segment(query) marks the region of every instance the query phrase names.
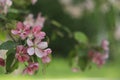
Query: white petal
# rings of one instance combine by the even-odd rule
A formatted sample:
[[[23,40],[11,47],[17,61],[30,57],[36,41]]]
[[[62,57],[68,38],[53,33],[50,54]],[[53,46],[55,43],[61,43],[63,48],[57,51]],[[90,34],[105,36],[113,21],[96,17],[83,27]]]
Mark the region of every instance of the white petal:
[[[43,49],[44,49],[48,47],[48,43],[46,42],[41,42],[38,44],[38,48]]]
[[[30,55],[33,55],[35,52],[33,47],[27,49],[27,53]]]
[[[33,46],[33,44],[32,40],[28,39],[27,38],[27,42],[28,46]]]
[[[41,57],[39,58],[43,57],[43,53],[44,54],[42,51],[37,48],[35,48],[35,54],[39,57]]]

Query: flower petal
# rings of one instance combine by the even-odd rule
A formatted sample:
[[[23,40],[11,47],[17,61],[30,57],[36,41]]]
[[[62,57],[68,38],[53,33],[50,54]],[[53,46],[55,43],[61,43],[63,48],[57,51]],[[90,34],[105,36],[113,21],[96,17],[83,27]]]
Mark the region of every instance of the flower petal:
[[[39,58],[40,56],[40,58],[44,56],[43,54],[44,54],[42,51],[37,48],[35,48],[35,53]]]
[[[16,52],[19,52],[23,50],[24,48],[24,46],[23,45],[19,45],[18,47],[17,45],[17,49]]]
[[[23,25],[22,22],[18,22],[17,25],[17,29],[23,29]]]
[[[18,30],[11,30],[11,32],[12,34],[17,35],[19,33]]]
[[[43,49],[44,49],[48,47],[48,43],[46,42],[41,42],[38,44],[38,48]]]
[[[27,42],[28,46],[33,46],[33,44],[32,40],[28,39],[27,38]]]
[[[45,56],[47,57],[43,57],[42,60],[43,63],[49,63],[51,60],[49,56]]]
[[[32,47],[27,49],[27,52],[29,55],[33,55],[35,52],[34,48]]]

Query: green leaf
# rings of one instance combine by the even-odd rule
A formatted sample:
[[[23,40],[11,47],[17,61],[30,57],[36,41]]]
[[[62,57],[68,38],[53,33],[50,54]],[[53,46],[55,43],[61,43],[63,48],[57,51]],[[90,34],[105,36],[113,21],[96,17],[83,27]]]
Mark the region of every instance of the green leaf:
[[[88,58],[85,56],[81,56],[83,57],[79,57],[79,59],[78,64],[81,70],[83,71],[87,68],[88,64]]]
[[[18,68],[18,62],[15,58],[15,50],[14,49],[10,49],[10,51],[9,49],[7,53],[6,64],[6,73],[10,73],[14,71],[14,70]]]
[[[7,50],[12,49],[16,47],[16,43],[12,41],[7,41],[5,42],[0,45],[0,49]]]
[[[3,32],[1,28],[0,30],[0,41],[5,41],[6,39],[6,32],[4,30]]]
[[[74,38],[80,43],[87,44],[88,43],[88,39],[86,35],[84,33],[80,32],[75,32],[74,34]]]
[[[54,20],[52,20],[51,23],[57,27],[61,28],[59,27],[63,26],[58,22]]]

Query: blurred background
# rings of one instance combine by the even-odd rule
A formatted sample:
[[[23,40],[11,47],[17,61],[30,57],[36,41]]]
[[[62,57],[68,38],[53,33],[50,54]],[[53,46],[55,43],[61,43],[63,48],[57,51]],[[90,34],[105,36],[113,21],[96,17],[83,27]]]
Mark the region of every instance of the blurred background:
[[[107,78],[119,78],[120,76],[119,70],[120,64],[120,57],[119,59],[120,53],[120,18],[120,1],[118,0],[38,0],[38,1],[35,5],[31,5],[28,1],[30,0],[20,0],[18,3],[18,0],[13,0],[12,10],[9,12],[7,16],[9,20],[13,20],[24,21],[24,17],[28,15],[28,12],[34,14],[35,18],[39,12],[41,12],[43,16],[47,18],[43,29],[47,34],[49,38],[50,42],[49,47],[53,50],[51,63],[46,67],[45,73],[42,72],[42,70],[37,74],[34,76],[28,76],[32,79],[45,78],[96,78],[100,77]],[[69,64],[70,59],[69,57],[74,49],[77,43],[73,36],[75,32],[82,32],[88,37],[89,41],[90,44],[95,45],[99,45],[101,40],[103,39],[107,39],[110,43],[110,55],[105,65],[104,65],[100,68],[97,67],[93,64],[91,69],[88,69],[84,71],[79,70],[78,72],[72,70],[72,68]],[[0,31],[0,36],[1,42],[5,41],[7,37],[5,32],[4,31]],[[0,69],[0,74],[1,74],[5,75],[1,72],[5,71],[1,68]],[[19,73],[18,69],[17,71],[13,72],[13,74],[15,74]],[[14,8],[15,8],[21,11],[20,12],[19,14]]]

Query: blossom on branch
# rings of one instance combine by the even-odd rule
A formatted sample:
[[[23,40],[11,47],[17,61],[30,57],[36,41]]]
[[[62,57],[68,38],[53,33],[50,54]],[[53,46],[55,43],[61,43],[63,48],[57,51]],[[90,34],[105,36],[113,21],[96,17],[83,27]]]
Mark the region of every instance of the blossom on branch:
[[[15,55],[19,62],[24,62],[29,60],[29,55],[27,53],[27,47],[26,49],[23,45],[19,45],[18,47],[17,45],[16,54],[17,55]]]

